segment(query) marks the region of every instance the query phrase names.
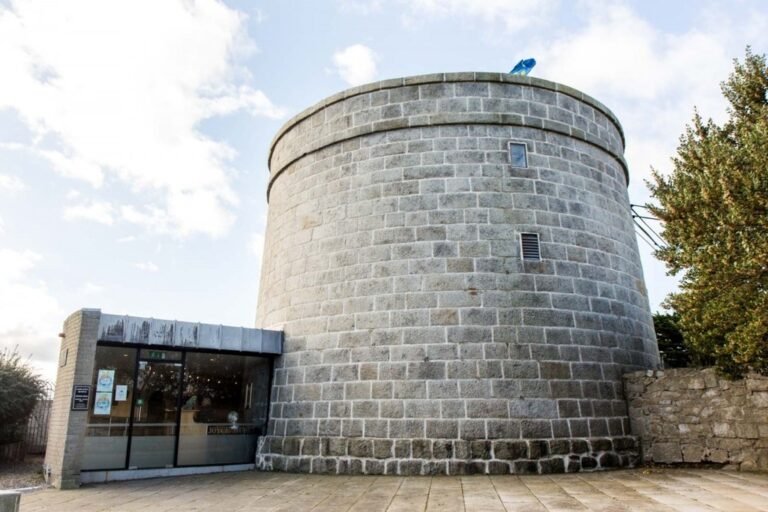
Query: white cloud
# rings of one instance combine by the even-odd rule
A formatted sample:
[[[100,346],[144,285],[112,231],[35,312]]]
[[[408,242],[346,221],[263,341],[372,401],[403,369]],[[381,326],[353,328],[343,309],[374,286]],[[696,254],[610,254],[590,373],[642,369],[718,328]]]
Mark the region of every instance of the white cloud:
[[[112,225],[114,221],[113,214],[113,207],[109,202],[98,201],[85,204],[81,204],[64,208],[64,218],[67,220],[87,220],[107,225]]]
[[[122,219],[127,222],[141,226],[151,232],[158,234],[168,233],[172,229],[170,217],[166,210],[150,205],[142,207],[138,207],[131,205],[121,207],[120,211]]]
[[[586,11],[589,21],[583,30],[569,33],[563,37],[548,41],[536,52],[547,73],[582,89],[606,96],[619,96],[630,99],[651,100],[672,91],[695,93],[705,84],[718,83],[729,70],[730,62],[717,32],[693,30],[678,36],[663,32],[653,27],[623,3],[595,4]]]
[[[140,270],[147,272],[151,272],[153,273],[159,271],[159,267],[154,263],[150,261],[145,262],[139,262],[134,264],[134,267]]]
[[[205,98],[203,102],[206,118],[216,116],[230,114],[239,110],[243,110],[257,117],[265,117],[273,119],[279,119],[285,115],[285,111],[281,108],[277,107],[271,103],[266,94],[259,90],[254,90],[249,87],[243,86],[238,87],[226,87],[219,90],[219,94],[212,98]]]
[[[23,357],[31,356],[31,362],[35,367],[44,371],[46,378],[52,379],[55,374],[53,363],[58,355],[58,334],[64,314],[56,299],[50,294],[45,283],[34,279],[29,274],[42,259],[40,255],[30,251],[16,251],[8,249],[0,249],[0,324],[0,348],[19,348],[19,352]]]
[[[12,193],[17,193],[23,191],[25,188],[23,181],[17,177],[12,175],[0,174],[0,191],[6,191]]]
[[[231,210],[238,200],[232,186],[231,162],[236,152],[224,142],[212,139],[199,131],[202,120],[243,110],[254,116],[277,118],[284,114],[263,92],[244,82],[249,74],[241,72],[236,60],[252,45],[245,32],[245,17],[217,0],[108,2],[91,0],[73,3],[39,0],[12,3],[10,8],[0,6],[0,59],[4,69],[0,87],[0,108],[12,108],[35,135],[31,147],[61,174],[100,187],[106,179],[115,178],[139,197],[137,211],[151,211],[153,217],[163,217],[164,231],[183,236],[200,232],[217,236],[227,231],[235,218]]]
[[[379,12],[382,8],[385,0],[338,0],[338,3],[342,11],[352,12],[360,14],[367,15],[375,12]]]
[[[101,186],[104,178],[104,174],[101,165],[80,156],[71,154],[67,155],[62,152],[54,150],[46,150],[42,149],[38,151],[39,155],[49,161],[55,171],[65,177],[82,180],[97,188]]]
[[[558,4],[558,0],[410,0],[404,1],[406,10],[403,16],[404,23],[410,26],[432,20],[437,17],[452,17],[468,20],[476,19],[487,26],[501,25],[503,29],[511,32],[541,24],[549,15]]]
[[[101,294],[105,290],[104,286],[94,283],[90,282],[86,282],[80,289],[80,294],[88,296]]]
[[[343,80],[352,86],[359,85],[373,81],[377,75],[376,54],[369,48],[361,44],[356,44],[348,47],[335,53],[333,57],[333,61],[337,71]]]
[[[8,249],[0,249],[0,282],[5,284],[19,281],[23,279],[28,271],[32,269],[41,259],[41,255],[29,250],[21,252]],[[9,318],[5,314],[2,318]],[[4,325],[0,322],[0,329]]]

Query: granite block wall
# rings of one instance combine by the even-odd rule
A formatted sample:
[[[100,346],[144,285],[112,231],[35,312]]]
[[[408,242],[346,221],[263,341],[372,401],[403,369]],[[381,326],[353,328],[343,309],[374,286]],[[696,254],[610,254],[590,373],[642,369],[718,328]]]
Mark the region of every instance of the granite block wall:
[[[728,464],[746,470],[768,470],[768,376],[750,375],[740,380],[730,380],[717,374],[714,369],[671,369],[663,371],[635,372],[625,375],[626,389],[632,432],[641,440],[643,461],[650,463],[710,463]]]
[[[257,456],[261,468],[319,472],[460,473],[465,471],[510,472],[588,469],[632,464],[629,424],[621,377],[624,371],[657,367],[659,361],[627,196],[628,173],[623,157],[623,137],[619,123],[607,107],[575,90],[543,80],[488,73],[455,73],[390,80],[348,90],[319,103],[290,120],[273,141],[270,159],[269,210],[257,319],[258,327],[285,330],[284,354],[275,365],[269,433]],[[519,233],[536,233],[540,239],[541,261],[522,260]],[[510,165],[508,143],[526,144],[528,167]]]

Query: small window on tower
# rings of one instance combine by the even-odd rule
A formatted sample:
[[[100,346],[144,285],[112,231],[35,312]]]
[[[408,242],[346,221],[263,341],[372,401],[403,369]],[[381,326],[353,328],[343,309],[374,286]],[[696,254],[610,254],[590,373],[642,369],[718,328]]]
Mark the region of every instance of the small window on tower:
[[[532,260],[537,261],[541,260],[539,239],[539,235],[534,233],[521,233],[521,252],[523,260]]]
[[[510,162],[513,167],[526,168],[528,167],[527,162],[527,149],[525,143],[509,142],[509,158]]]

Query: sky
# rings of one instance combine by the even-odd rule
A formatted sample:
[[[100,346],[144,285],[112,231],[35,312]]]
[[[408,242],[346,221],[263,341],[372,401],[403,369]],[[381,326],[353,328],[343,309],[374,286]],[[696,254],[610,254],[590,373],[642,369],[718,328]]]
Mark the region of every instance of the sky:
[[[667,174],[679,139],[695,110],[720,122],[727,116],[719,86],[749,44],[758,55],[768,51],[768,8],[763,0],[706,1],[614,0],[299,0],[287,1],[149,0],[113,1],[101,0],[0,0],[0,348],[15,348],[48,379],[54,378],[62,322],[67,315],[85,306],[112,313],[253,327],[266,219],[267,154],[272,137],[287,119],[327,96],[355,85],[388,78],[438,72],[469,71],[507,72],[523,57],[538,60],[531,75],[570,85],[600,100],[618,116],[625,130],[631,179],[628,192],[632,203],[643,204],[651,200],[646,183],[652,168]],[[639,241],[651,306],[655,312],[677,284],[643,241]]]

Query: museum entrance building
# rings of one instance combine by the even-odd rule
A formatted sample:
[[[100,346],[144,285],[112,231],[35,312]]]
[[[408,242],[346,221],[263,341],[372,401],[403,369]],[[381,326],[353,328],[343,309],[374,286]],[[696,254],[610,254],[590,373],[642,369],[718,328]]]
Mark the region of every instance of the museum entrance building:
[[[80,310],[66,321],[60,356],[57,389],[68,393],[57,392],[46,461],[46,472],[50,482],[64,488],[87,482],[253,468],[258,440],[266,434],[273,358],[281,352],[282,333],[276,331],[103,314],[97,310]]]

